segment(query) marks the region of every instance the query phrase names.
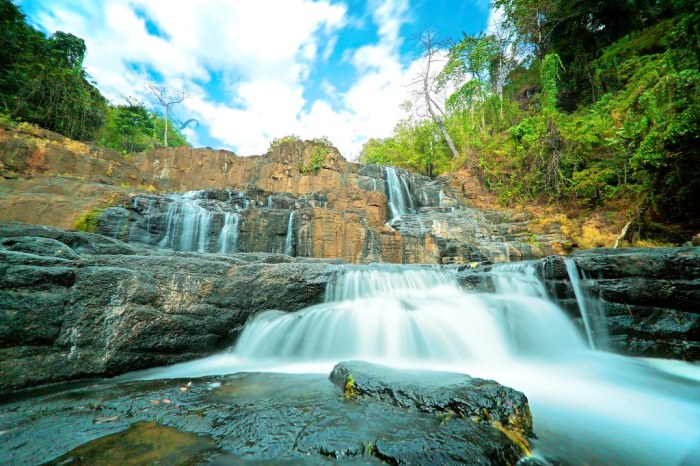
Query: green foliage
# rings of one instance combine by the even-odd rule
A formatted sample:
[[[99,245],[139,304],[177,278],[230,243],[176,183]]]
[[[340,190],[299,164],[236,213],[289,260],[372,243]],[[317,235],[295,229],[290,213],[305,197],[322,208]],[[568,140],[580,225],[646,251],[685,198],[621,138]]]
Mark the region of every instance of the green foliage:
[[[399,122],[396,126],[393,137],[382,139],[370,139],[363,147],[360,157],[361,163],[389,165],[400,167],[412,170],[431,176],[439,174],[450,168],[451,154],[436,124],[431,120],[423,120],[419,121],[412,118],[408,118]]]
[[[655,219],[700,227],[700,204],[696,201],[700,186],[700,3],[683,0],[664,2],[614,0],[587,5],[561,0],[497,0],[496,5],[505,8],[506,29],[498,34],[526,47],[525,57],[517,64],[503,62],[502,44],[490,35],[467,36],[449,50],[447,64],[436,80],[444,90],[449,83],[455,91],[447,97],[447,112],[444,122],[467,168],[471,168],[506,206],[529,199],[568,200],[583,208],[591,208],[621,196],[637,198],[640,212],[650,205]],[[363,148],[361,162],[389,164],[432,174],[451,168],[445,161],[439,138],[432,138],[431,122],[409,118],[399,123],[390,138],[368,141]]]
[[[71,34],[59,31],[47,38],[27,24],[25,17],[16,5],[9,0],[0,0],[0,111],[3,115],[3,121],[25,121],[59,133],[74,139],[100,142],[104,145],[127,154],[163,145],[162,138],[165,121],[162,117],[145,109],[141,104],[129,102],[125,105],[111,106],[94,85],[83,68],[83,61],[87,50],[83,40]],[[186,145],[187,141],[179,130],[168,127],[168,146]],[[160,128],[160,135],[152,133]]]
[[[268,149],[270,151],[284,143],[291,142],[296,142],[301,141],[300,137],[294,134],[289,135],[279,138],[274,138],[270,143]]]
[[[90,82],[82,66],[86,48],[83,40],[70,34],[59,31],[47,38],[27,24],[21,11],[10,0],[0,0],[0,51],[0,101],[0,107],[14,119],[32,123],[75,139],[90,140],[95,136],[104,122],[107,104],[106,100]]]
[[[0,111],[0,129],[11,129],[15,127],[16,123],[9,115],[2,111]]]
[[[103,208],[95,208],[85,212],[74,222],[73,229],[77,231],[89,232],[92,233],[96,232],[97,228],[98,221],[105,209]]]
[[[329,153],[329,149],[327,145],[323,144],[314,144],[311,149],[310,164],[308,170],[314,173],[318,172],[323,166],[323,164]]]
[[[542,62],[540,73],[540,79],[544,95],[544,110],[552,112],[556,110],[558,91],[557,85],[560,77],[560,69],[564,69],[560,56],[554,53],[545,56]]]
[[[108,107],[106,123],[102,128],[97,140],[100,144],[127,155],[164,146],[163,136],[165,121],[164,117],[154,112],[150,112],[144,105],[131,99],[127,99],[127,103]],[[183,134],[171,122],[168,126],[168,147],[174,147],[187,146],[188,144]]]

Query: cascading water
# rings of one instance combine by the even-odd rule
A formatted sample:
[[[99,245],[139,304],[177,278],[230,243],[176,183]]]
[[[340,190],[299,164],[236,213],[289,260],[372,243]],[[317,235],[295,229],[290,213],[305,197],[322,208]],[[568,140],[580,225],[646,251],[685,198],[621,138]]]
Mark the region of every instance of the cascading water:
[[[294,225],[295,211],[291,210],[288,222],[286,234],[285,238],[284,253],[289,256],[293,256],[294,250]]]
[[[388,203],[392,221],[407,213],[415,213],[412,198],[406,182],[403,178],[399,176],[394,168],[390,167],[385,167],[389,202]]]
[[[228,212],[224,214],[224,223],[221,231],[219,235],[219,247],[218,251],[221,253],[234,253],[238,252],[238,244],[240,233],[240,228],[241,214],[236,212]]]
[[[179,194],[172,194],[165,196],[170,199],[165,218],[165,233],[162,239],[158,242],[157,247],[161,249],[170,249],[178,251],[233,253],[238,252],[238,245],[240,234],[241,214],[235,211],[225,212],[217,205],[215,206],[218,211],[214,211],[212,205],[206,206],[207,200],[203,191],[192,191]],[[150,211],[146,216],[149,225],[151,221]]]
[[[159,248],[183,251],[190,251],[205,252],[209,237],[211,221],[214,213],[206,209],[199,203],[201,192],[193,191],[177,195],[170,195],[171,200],[166,217],[167,230],[164,237],[159,244]]]
[[[533,414],[537,452],[567,464],[677,464],[694,457],[692,452],[700,446],[700,368],[678,362],[668,371],[660,361],[652,364],[642,360],[591,350],[561,309],[547,299],[544,285],[538,280],[532,264],[509,264],[495,266],[490,273],[495,293],[461,291],[452,275],[441,270],[414,266],[353,266],[339,269],[335,282],[328,288],[325,302],[294,313],[270,311],[259,314],[246,326],[232,352],[143,374],[140,378],[186,377],[247,371],[328,372],[336,362],[350,359],[371,361],[395,367],[453,371],[496,380],[526,393]]]
[[[594,300],[591,296],[588,296],[581,286],[581,278],[588,278],[581,274],[575,262],[570,258],[565,258],[564,261],[571,284],[573,289],[589,343],[592,348],[605,349],[608,336],[606,327],[604,323],[604,317],[603,312],[598,300]]]

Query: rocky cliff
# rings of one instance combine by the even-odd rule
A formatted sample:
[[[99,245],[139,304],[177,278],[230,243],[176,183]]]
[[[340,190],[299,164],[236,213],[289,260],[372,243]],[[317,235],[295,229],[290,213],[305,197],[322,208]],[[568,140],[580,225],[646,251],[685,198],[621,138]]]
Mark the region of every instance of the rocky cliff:
[[[223,252],[280,252],[303,257],[340,258],[350,262],[461,263],[473,261],[502,261],[540,257],[562,251],[566,239],[556,228],[547,234],[534,234],[527,214],[507,211],[486,211],[469,208],[469,182],[446,177],[433,180],[406,171],[377,166],[364,166],[345,161],[334,148],[299,141],[282,144],[263,156],[239,157],[230,151],[186,148],[156,150],[127,159],[114,152],[71,141],[49,132],[25,127],[17,132],[0,132],[0,209],[0,221],[15,221],[67,228],[73,227],[77,219],[96,208],[107,208],[99,223],[99,232],[131,243],[164,249],[219,251],[223,229],[230,242]],[[185,246],[190,239],[181,237],[189,221],[196,222],[195,246]],[[197,218],[184,220],[188,211]],[[317,161],[319,149],[323,158]]]
[[[0,390],[86,377],[98,377],[205,356],[229,346],[250,316],[264,309],[297,310],[321,301],[330,274],[328,261],[309,261],[271,254],[221,255],[155,251],[135,247],[95,234],[72,232],[46,227],[14,225],[0,228],[0,374]]]

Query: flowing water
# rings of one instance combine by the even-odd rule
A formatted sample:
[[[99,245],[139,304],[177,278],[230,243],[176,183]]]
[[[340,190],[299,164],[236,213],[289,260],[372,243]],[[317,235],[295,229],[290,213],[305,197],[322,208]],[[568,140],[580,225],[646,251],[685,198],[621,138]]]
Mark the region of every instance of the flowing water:
[[[292,210],[289,217],[288,222],[285,240],[284,250],[284,254],[290,256],[294,256],[294,220],[296,212]]]
[[[226,212],[224,215],[224,223],[219,236],[219,247],[218,251],[221,253],[234,253],[238,252],[238,245],[240,233],[241,214],[236,212]]]
[[[413,266],[351,266],[340,270],[333,285],[328,288],[324,303],[293,313],[270,311],[259,314],[246,326],[234,348],[228,353],[139,374],[139,378],[187,377],[248,371],[264,371],[302,373],[328,373],[339,360],[365,360],[401,368],[443,370],[492,379],[525,392],[530,402],[536,436],[535,449],[546,457],[574,464],[629,464],[652,465],[695,464],[700,456],[700,367],[688,363],[634,359],[591,349],[587,336],[581,335],[563,311],[547,298],[546,290],[530,264],[509,264],[495,266],[489,277],[496,292],[463,292],[450,274],[434,268]]]
[[[388,205],[390,212],[392,221],[407,213],[415,213],[415,210],[411,194],[406,181],[403,176],[398,174],[394,168],[390,167],[385,167],[388,193]]]
[[[234,253],[238,252],[238,244],[240,233],[241,214],[237,212],[224,212],[219,208],[217,212],[204,205],[207,200],[204,191],[192,191],[183,193],[166,195],[170,200],[165,218],[165,234],[158,244],[158,248],[180,251]],[[150,224],[150,212],[151,204],[149,204],[147,215]]]

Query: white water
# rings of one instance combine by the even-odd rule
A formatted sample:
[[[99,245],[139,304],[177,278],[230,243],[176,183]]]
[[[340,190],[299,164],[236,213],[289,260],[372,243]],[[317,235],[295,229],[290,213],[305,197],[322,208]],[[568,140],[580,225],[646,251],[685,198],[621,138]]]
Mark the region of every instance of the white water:
[[[224,214],[224,223],[221,231],[219,235],[219,253],[234,253],[238,252],[238,245],[240,233],[240,228],[241,214],[234,212],[228,212]]]
[[[270,311],[257,315],[245,328],[232,352],[141,374],[146,378],[185,377],[246,371],[317,372],[328,373],[336,362],[350,359],[371,361],[402,368],[453,371],[496,380],[526,393],[533,413],[537,452],[571,464],[620,464],[653,465],[693,464],[700,449],[700,367],[683,362],[647,361],[592,350],[558,306],[546,299],[546,291],[529,263],[496,266],[491,275],[496,293],[466,293],[458,288],[452,277],[438,270],[423,267],[379,266],[351,267],[342,270],[334,286],[328,288],[326,302],[294,313]]]
[[[607,345],[607,330],[605,326],[600,324],[604,318],[603,312],[598,300],[595,300],[586,294],[581,285],[581,278],[588,278],[582,277],[574,260],[570,258],[565,258],[564,261],[567,271],[576,299],[586,332],[586,336],[590,344],[591,348],[605,349]]]
[[[171,200],[165,218],[165,234],[158,244],[157,248],[181,251],[233,253],[238,252],[238,245],[240,234],[241,214],[237,212],[222,212],[220,208],[215,212],[204,205],[207,200],[203,197],[204,191],[193,191],[180,194],[171,194],[167,196]],[[217,216],[222,219],[220,231],[217,231],[214,220]],[[148,220],[147,229],[151,221],[151,216],[147,214]]]
[[[295,212],[296,211],[292,210],[289,217],[288,222],[285,240],[284,250],[284,254],[289,256],[293,256],[294,234],[294,224]]]
[[[158,248],[171,249],[181,251],[190,251],[205,252],[209,235],[210,224],[214,213],[206,209],[200,205],[201,191],[192,191],[181,194],[170,195],[171,201],[168,207],[166,219],[167,225],[166,234],[159,244]]]
[[[388,205],[391,215],[392,221],[407,213],[414,213],[413,201],[405,179],[399,176],[394,168],[390,167],[385,167],[386,173],[388,196]]]

